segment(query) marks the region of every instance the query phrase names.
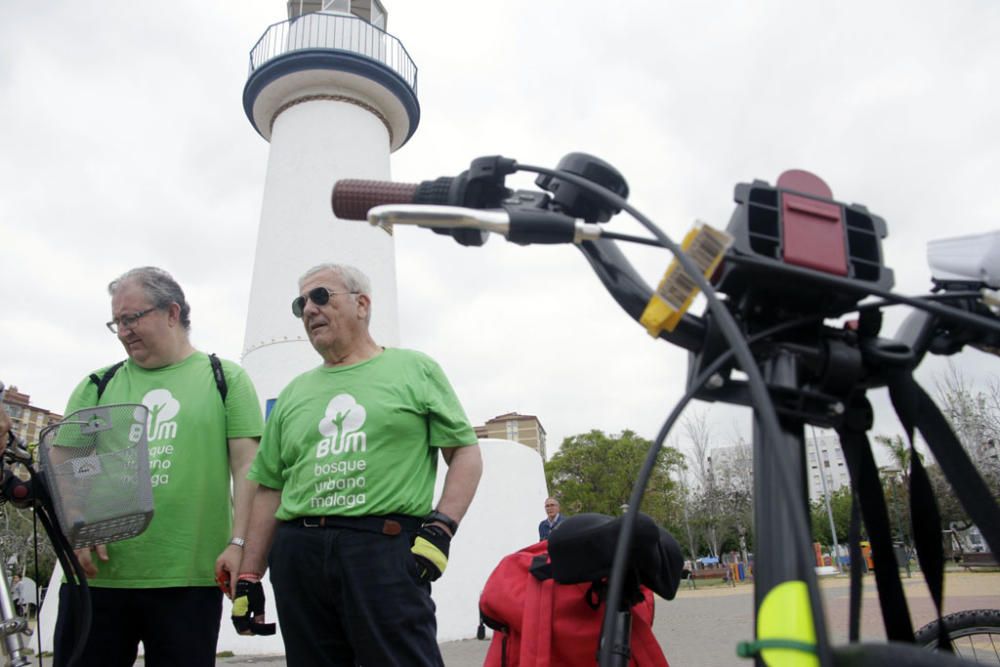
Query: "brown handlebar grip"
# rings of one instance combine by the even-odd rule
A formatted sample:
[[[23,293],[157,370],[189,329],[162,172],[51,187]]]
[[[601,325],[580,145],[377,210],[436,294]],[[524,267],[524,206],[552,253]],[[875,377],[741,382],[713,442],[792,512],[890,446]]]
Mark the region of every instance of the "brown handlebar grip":
[[[355,179],[344,179],[336,181],[332,193],[332,206],[335,216],[340,219],[351,220],[366,220],[369,210],[376,206],[387,204],[403,204],[412,203],[418,187],[417,184]]]

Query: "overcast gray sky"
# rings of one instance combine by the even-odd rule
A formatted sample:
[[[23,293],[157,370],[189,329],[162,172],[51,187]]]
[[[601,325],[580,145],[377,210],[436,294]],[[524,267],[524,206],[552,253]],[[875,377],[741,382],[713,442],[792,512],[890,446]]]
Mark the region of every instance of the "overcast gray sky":
[[[1000,6],[993,2],[658,2],[386,0],[389,31],[403,42],[419,68],[420,128],[393,157],[393,178],[411,182],[459,173],[475,156],[500,153],[527,163],[553,166],[567,151],[588,151],[616,165],[632,186],[630,200],[678,239],[697,217],[723,227],[731,214],[733,184],[758,178],[771,182],[786,168],[810,169],[825,179],[838,199],[865,204],[889,223],[885,252],[901,293],[916,294],[929,287],[924,248],[929,239],[994,230],[1000,213],[1000,94]],[[108,281],[136,265],[162,265],[182,283],[192,304],[193,340],[200,349],[240,358],[268,144],[253,131],[240,105],[249,49],[269,24],[286,18],[283,0],[135,2],[131,0],[0,2],[0,272],[2,325],[0,379],[32,395],[34,403],[59,412],[80,377],[125,355],[103,324],[109,318]],[[615,432],[629,427],[650,438],[682,390],[686,355],[652,339],[616,307],[573,247],[515,247],[496,237],[481,248],[465,248],[423,230],[399,229],[396,238],[402,344],[426,351],[442,363],[476,424],[509,410],[539,416],[554,446],[566,436],[596,428]],[[650,284],[658,281],[670,258],[662,251],[628,251]],[[995,358],[968,351],[962,365],[971,380],[989,382],[1000,367]],[[747,412],[712,408],[722,441],[747,425]],[[639,228],[622,217],[612,228],[632,233]],[[929,386],[942,365],[933,362],[923,376]],[[892,429],[894,421],[880,414],[880,430]],[[527,175],[510,184],[529,187]]]

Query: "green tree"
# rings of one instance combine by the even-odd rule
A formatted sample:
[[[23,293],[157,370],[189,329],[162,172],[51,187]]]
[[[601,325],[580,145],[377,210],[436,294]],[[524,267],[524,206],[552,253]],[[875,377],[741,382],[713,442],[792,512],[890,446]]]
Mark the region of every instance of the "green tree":
[[[927,466],[927,471],[942,520],[942,530],[949,528],[953,525],[960,530],[968,529],[972,523],[967,513],[963,507],[957,495],[955,494],[940,467],[936,464]]]
[[[909,478],[911,459],[913,451],[910,446],[902,436],[898,435],[891,437],[883,435],[878,435],[873,437],[877,443],[881,445],[890,453],[892,464],[890,467],[897,470],[902,477],[902,481],[907,488],[909,488]],[[920,462],[924,463],[924,456],[917,452]]]
[[[745,553],[747,548],[752,548],[752,523],[753,469],[752,446],[737,435],[736,443],[720,448],[705,411],[693,411],[682,423],[683,433],[689,445],[687,459],[696,484],[691,490],[690,520],[707,553],[717,556],[724,552],[738,550]]]
[[[836,530],[838,543],[842,545],[847,544],[851,513],[852,496],[850,487],[843,487],[830,494],[830,512],[833,516],[834,526]],[[815,540],[828,547],[833,546],[833,538],[830,526],[830,521],[825,502],[821,499],[811,505],[811,514],[812,532]]]
[[[48,583],[56,562],[55,553],[48,538],[40,524],[37,527],[38,572],[35,571],[35,553],[36,537],[33,513],[32,509],[19,509],[8,503],[0,507],[0,553],[7,568],[8,574],[27,574],[41,586]]]
[[[1000,498],[1000,385],[995,382],[985,391],[977,391],[953,364],[949,364],[949,369],[944,378],[937,382],[938,403],[957,437],[967,452],[995,498]]]
[[[622,506],[629,501],[633,484],[653,443],[630,430],[608,435],[598,429],[565,438],[559,450],[545,465],[545,473],[550,493],[559,498],[563,509],[569,514],[596,512],[614,516],[620,514]],[[661,449],[643,499],[641,510],[670,532],[680,534],[683,525],[680,492],[670,473],[683,465],[683,455],[673,447],[666,446]]]
[[[713,459],[714,477],[714,485],[720,497],[720,505],[723,509],[721,525],[722,529],[722,541],[720,547],[722,552],[740,551],[747,560],[746,548],[753,548],[753,459],[752,444],[738,436],[734,444],[724,448],[729,454],[723,458],[716,454]]]
[[[893,538],[911,545],[910,480],[910,471],[911,459],[914,451],[902,436],[889,437],[879,435],[873,439],[888,450],[891,456],[892,464],[880,469],[884,497],[886,502]],[[917,451],[917,455],[922,464],[924,457]]]
[[[727,511],[724,500],[724,491],[716,481],[716,476],[712,461],[711,450],[713,437],[706,411],[694,411],[684,417],[682,428],[690,446],[688,459],[695,478],[696,487],[693,491],[693,504],[692,523],[706,545],[709,554],[715,556],[720,553],[725,527]]]

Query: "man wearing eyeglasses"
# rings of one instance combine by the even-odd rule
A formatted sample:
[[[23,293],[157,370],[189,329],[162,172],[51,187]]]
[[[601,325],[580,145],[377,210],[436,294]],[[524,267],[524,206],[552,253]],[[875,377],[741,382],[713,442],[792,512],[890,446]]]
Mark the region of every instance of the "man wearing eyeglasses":
[[[539,540],[547,540],[552,530],[561,523],[563,518],[560,512],[560,504],[558,500],[552,497],[549,497],[545,499],[544,507],[546,518],[541,521],[538,526]]]
[[[354,267],[324,264],[303,275],[291,311],[301,319],[309,340],[322,359],[322,365],[297,377],[281,392],[269,416],[259,452],[249,474],[258,484],[233,611],[234,625],[241,634],[259,634],[264,622],[264,600],[260,579],[269,562],[288,665],[441,665],[430,582],[440,577],[446,567],[450,542],[476,491],[483,466],[476,436],[453,390],[438,364],[421,352],[380,346],[369,333],[372,298],[367,277]],[[439,451],[449,468],[438,505],[431,511]]]
[[[246,479],[263,427],[259,402],[251,381],[237,364],[198,352],[189,341],[190,307],[179,284],[166,272],[153,266],[130,270],[109,285],[112,320],[106,324],[127,351],[125,362],[99,370],[76,386],[65,413],[96,405],[143,403],[148,409],[148,448],[153,487],[154,516],[146,531],[134,538],[75,552],[88,578],[92,602],[92,626],[80,665],[124,666],[134,664],[139,642],[143,642],[147,664],[213,666],[222,612],[222,593],[215,581],[221,576],[223,588],[234,590],[255,484]],[[66,664],[74,648],[81,621],[66,587],[62,586],[55,638],[55,665]]]

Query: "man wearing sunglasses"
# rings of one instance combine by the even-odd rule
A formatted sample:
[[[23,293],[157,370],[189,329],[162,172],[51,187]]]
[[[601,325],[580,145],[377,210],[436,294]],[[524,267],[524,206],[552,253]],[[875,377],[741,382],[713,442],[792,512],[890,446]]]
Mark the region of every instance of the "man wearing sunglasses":
[[[441,665],[430,583],[445,571],[450,542],[475,493],[483,467],[475,433],[440,366],[426,355],[410,350],[380,347],[368,331],[372,302],[368,278],[353,266],[323,265],[310,270],[300,279],[299,294],[292,302],[293,314],[302,319],[307,336],[324,363],[296,378],[281,392],[271,412],[250,476],[258,485],[233,611],[234,626],[242,634],[262,634],[265,601],[260,581],[268,562],[289,665]],[[437,508],[431,511],[439,451],[449,468]]]
[[[141,640],[148,664],[213,667],[222,613],[222,594],[215,580],[222,574],[226,590],[234,590],[255,485],[246,478],[263,428],[259,401],[249,378],[237,364],[198,352],[189,341],[190,307],[179,284],[164,270],[146,266],[129,271],[109,285],[112,319],[106,325],[124,347],[129,358],[120,364],[100,369],[76,386],[65,413],[97,405],[141,403],[148,407],[148,443],[155,513],[147,530],[134,538],[76,552],[90,583],[93,622],[80,665],[132,666]],[[66,664],[75,646],[81,618],[65,585],[61,590],[54,644],[54,665]]]

